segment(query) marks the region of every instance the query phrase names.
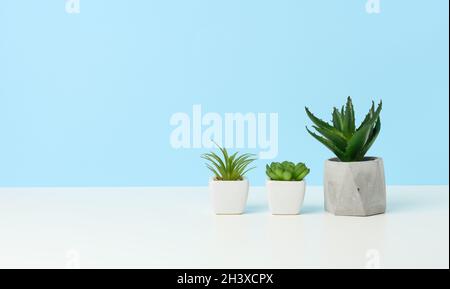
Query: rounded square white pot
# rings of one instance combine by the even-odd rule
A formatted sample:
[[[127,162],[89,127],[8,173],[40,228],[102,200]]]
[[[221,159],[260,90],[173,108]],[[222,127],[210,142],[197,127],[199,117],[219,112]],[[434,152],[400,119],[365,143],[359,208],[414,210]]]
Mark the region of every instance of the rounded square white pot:
[[[299,215],[304,199],[306,185],[304,181],[296,182],[298,181],[276,181],[268,180],[266,186],[267,186],[269,203],[270,208],[273,215]]]
[[[386,207],[386,189],[383,160],[375,157],[367,157],[365,161],[355,162],[342,162],[337,159],[330,159],[325,162],[324,182],[325,210],[336,215],[347,216],[367,216],[385,213]]]
[[[247,179],[240,181],[219,181],[211,180],[209,184],[209,188],[211,193],[214,211],[217,215],[231,215],[242,214],[244,213],[248,197],[249,183]]]

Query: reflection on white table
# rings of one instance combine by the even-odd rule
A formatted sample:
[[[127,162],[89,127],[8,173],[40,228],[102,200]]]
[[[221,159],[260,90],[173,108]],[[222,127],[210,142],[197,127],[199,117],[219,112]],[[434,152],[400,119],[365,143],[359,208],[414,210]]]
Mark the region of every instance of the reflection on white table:
[[[268,209],[265,188],[251,188],[247,214],[240,216],[216,216],[212,213],[207,188],[80,188],[0,189],[0,267],[16,268],[29,267],[48,268],[114,268],[118,267],[141,268],[357,268],[449,268],[449,191],[448,186],[425,186],[421,187],[388,187],[388,212],[384,215],[363,218],[357,217],[336,217],[323,211],[323,196],[321,187],[308,187],[302,213],[298,216],[271,216]]]

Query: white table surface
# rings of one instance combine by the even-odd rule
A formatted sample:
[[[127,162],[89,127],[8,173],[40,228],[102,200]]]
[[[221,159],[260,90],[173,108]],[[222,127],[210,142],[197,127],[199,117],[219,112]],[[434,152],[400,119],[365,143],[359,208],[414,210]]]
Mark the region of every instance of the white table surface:
[[[359,217],[336,217],[323,211],[323,195],[321,187],[308,187],[301,216],[270,216],[264,188],[251,188],[247,213],[241,216],[215,216],[211,211],[208,188],[82,188],[0,189],[0,267],[27,268],[115,268],[119,267],[136,268],[355,268],[375,267],[388,268],[449,268],[449,186],[425,186],[421,187],[388,187],[388,212],[384,215],[363,218]]]

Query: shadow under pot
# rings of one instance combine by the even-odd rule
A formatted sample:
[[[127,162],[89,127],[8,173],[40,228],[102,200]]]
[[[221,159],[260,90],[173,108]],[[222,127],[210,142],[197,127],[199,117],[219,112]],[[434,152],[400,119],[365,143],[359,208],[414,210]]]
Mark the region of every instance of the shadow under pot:
[[[244,213],[248,197],[249,187],[249,183],[247,179],[235,181],[224,181],[210,180],[209,187],[213,204],[213,208],[216,215],[239,215]]]
[[[366,157],[363,161],[357,162],[342,162],[336,158],[329,159],[325,163],[324,179],[325,209],[329,212],[341,216],[368,216],[386,213],[386,188],[383,159],[375,157]]]

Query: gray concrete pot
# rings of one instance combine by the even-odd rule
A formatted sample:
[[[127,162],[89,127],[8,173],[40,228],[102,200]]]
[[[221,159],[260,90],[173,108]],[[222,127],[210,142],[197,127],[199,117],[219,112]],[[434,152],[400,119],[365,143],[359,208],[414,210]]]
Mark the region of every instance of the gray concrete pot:
[[[325,210],[339,216],[368,216],[385,213],[386,207],[386,190],[383,159],[374,157],[367,157],[365,161],[357,162],[342,162],[335,158],[325,161],[324,183],[325,203]]]

